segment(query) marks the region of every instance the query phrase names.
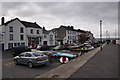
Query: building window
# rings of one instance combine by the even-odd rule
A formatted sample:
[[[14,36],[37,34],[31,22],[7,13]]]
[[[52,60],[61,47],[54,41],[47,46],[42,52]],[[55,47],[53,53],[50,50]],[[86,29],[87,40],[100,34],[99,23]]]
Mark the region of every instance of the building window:
[[[39,41],[40,39],[40,43],[42,41],[42,37],[40,37]]]
[[[69,30],[68,33],[69,35]]]
[[[69,36],[69,39],[71,39],[71,36]]]
[[[50,35],[50,39],[52,42],[53,38],[53,35]]]
[[[12,49],[13,47],[13,43],[8,43],[8,49]]]
[[[23,27],[20,27],[20,33],[24,33],[24,31]]]
[[[44,38],[47,38],[46,34],[45,36],[44,34]]]
[[[13,27],[11,25],[9,28],[9,32],[13,32]]]
[[[17,43],[18,47],[20,44],[21,43]]]
[[[69,35],[68,38],[69,40]]]
[[[25,45],[25,43],[21,43],[21,45]]]
[[[12,41],[13,39],[13,34],[10,34],[9,36],[9,40]]]
[[[76,37],[75,35],[75,39],[76,41]]]
[[[17,46],[17,43],[14,43],[14,46]]]
[[[39,30],[37,30],[36,33],[39,34]]]
[[[24,40],[24,36],[22,35],[20,35],[20,40]]]
[[[32,30],[31,28],[30,33],[33,34],[33,29]]]

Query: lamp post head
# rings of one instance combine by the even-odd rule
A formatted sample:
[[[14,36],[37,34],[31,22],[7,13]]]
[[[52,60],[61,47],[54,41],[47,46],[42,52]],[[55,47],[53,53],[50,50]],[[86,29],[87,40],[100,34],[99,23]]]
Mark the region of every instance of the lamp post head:
[[[100,20],[100,23],[102,23],[102,20]]]

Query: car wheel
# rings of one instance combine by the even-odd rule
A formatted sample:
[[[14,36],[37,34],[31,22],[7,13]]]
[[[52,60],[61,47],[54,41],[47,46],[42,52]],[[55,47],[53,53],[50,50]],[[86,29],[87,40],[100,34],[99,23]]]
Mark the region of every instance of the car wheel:
[[[18,65],[18,61],[16,60],[14,60],[14,62],[17,66]]]
[[[28,67],[31,68],[33,67],[33,63],[32,62],[28,62]]]

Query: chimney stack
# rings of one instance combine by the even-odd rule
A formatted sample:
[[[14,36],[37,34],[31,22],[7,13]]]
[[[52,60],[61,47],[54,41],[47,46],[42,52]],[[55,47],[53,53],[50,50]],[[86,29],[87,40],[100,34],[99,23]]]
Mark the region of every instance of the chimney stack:
[[[4,25],[4,17],[2,17],[1,20],[1,25]]]
[[[71,26],[72,29],[74,29],[74,26]]]
[[[45,30],[45,27],[43,25],[43,30]]]

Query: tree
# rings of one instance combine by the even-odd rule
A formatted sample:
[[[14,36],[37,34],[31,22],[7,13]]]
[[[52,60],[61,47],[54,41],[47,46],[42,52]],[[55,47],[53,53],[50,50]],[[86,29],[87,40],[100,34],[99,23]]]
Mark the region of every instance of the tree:
[[[89,37],[88,36],[86,33],[80,33],[82,34],[78,35],[78,41],[79,43],[83,43],[89,39],[91,38]]]

